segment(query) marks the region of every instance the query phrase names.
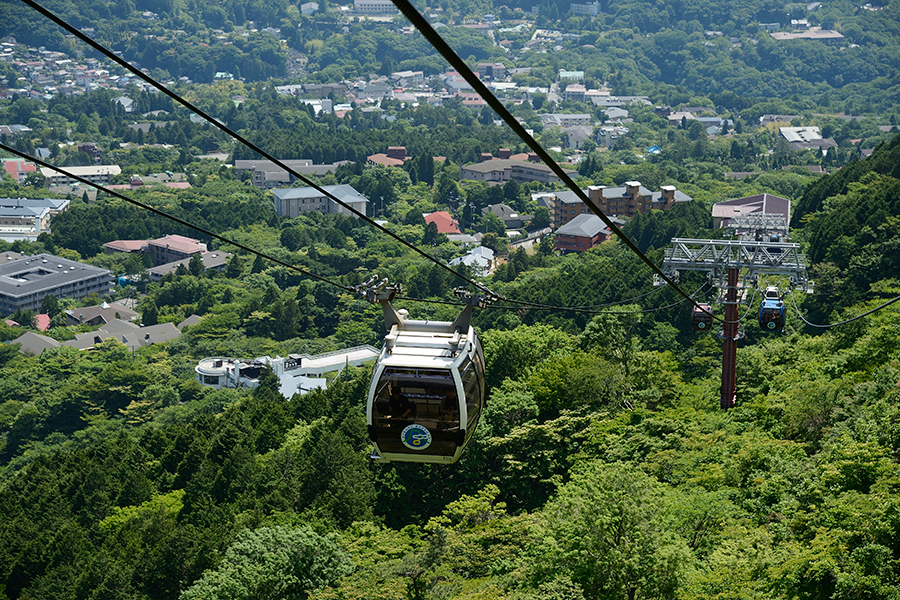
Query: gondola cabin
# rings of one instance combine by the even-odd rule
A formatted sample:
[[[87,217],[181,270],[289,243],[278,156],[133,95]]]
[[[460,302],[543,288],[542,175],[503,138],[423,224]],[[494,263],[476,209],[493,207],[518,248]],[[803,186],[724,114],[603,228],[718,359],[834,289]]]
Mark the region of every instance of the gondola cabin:
[[[428,463],[453,463],[458,460],[476,429],[485,398],[484,357],[481,345],[469,322],[473,306],[468,306],[455,322],[408,320],[405,310],[397,312],[389,302],[382,302],[389,333],[385,336],[383,348],[374,368],[367,401],[367,426],[369,436],[374,445],[373,459],[380,462],[397,461]]]
[[[762,300],[758,317],[759,326],[765,331],[774,332],[783,332],[786,318],[786,313],[784,303],[779,296],[777,287],[769,286],[766,290],[764,299]]]
[[[707,304],[701,304],[699,307],[695,306],[692,313],[692,327],[694,331],[709,331],[712,327],[713,319],[711,305]]]

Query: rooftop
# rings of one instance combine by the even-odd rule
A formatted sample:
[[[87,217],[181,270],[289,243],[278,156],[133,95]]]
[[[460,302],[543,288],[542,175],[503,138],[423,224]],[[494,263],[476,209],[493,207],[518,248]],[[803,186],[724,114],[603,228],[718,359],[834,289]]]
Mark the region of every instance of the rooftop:
[[[0,294],[17,298],[40,293],[89,278],[111,275],[108,270],[47,254],[39,254],[0,263]]]
[[[563,226],[558,229],[556,233],[559,235],[566,235],[591,238],[608,229],[606,225],[600,217],[594,214],[580,214]],[[611,216],[610,220],[618,226],[624,225],[625,221]]]

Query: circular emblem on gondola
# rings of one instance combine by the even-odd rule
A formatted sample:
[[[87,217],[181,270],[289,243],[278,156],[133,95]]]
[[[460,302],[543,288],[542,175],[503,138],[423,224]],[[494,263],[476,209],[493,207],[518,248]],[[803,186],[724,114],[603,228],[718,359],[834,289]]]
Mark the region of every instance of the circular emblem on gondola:
[[[772,321],[771,321],[767,323],[767,327],[770,329],[775,329],[776,327],[776,323]]]
[[[417,424],[411,424],[403,429],[401,435],[401,442],[408,448],[414,450],[423,450],[428,448],[432,442],[432,436],[428,429],[421,425]]]
[[[697,326],[699,329],[705,329],[706,327],[706,323],[701,321],[701,322],[698,323]]]

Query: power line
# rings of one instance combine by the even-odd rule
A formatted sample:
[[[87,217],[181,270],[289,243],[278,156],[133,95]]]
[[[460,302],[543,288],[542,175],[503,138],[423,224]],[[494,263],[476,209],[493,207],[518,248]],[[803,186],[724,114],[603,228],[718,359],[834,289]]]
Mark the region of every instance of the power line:
[[[791,291],[791,295],[792,303],[798,316],[806,325],[817,328],[826,329],[846,324],[870,315],[885,308],[890,305],[900,301],[900,295],[872,309],[861,314],[846,320],[831,324],[815,324],[810,322],[801,314],[792,290]]]
[[[28,155],[1,142],[0,149],[4,150],[36,163],[43,167],[52,169],[84,184],[123,200],[138,207],[173,221],[224,243],[234,246],[279,265],[295,271],[314,279],[332,285],[350,293],[356,293],[355,289],[313,273],[295,265],[290,264],[272,256],[220,235],[144,203],[124,195],[114,190],[108,189],[87,179],[71,173],[62,168],[53,166],[40,159]]]

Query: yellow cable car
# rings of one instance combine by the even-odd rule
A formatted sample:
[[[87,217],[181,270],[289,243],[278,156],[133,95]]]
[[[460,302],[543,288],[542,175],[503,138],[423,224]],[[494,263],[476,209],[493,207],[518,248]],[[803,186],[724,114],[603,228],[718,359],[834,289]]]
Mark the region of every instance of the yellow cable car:
[[[397,461],[447,464],[456,462],[475,432],[485,400],[485,362],[482,347],[470,323],[473,307],[483,302],[480,297],[469,297],[469,303],[454,322],[414,320],[407,318],[407,310],[397,311],[391,303],[398,288],[394,288],[387,294],[369,290],[369,300],[381,303],[388,332],[384,339],[384,345],[374,368],[367,399],[367,430],[374,447],[372,458],[379,462]]]

